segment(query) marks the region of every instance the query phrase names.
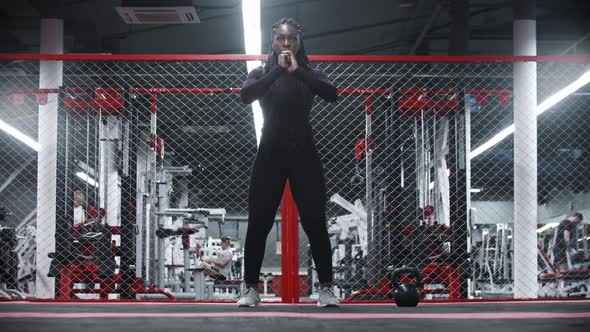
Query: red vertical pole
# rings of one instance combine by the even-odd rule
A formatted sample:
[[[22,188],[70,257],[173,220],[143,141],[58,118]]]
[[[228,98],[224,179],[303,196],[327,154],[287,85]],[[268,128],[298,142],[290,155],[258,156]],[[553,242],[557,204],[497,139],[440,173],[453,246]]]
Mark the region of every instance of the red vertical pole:
[[[62,300],[71,298],[71,293],[73,286],[73,278],[71,270],[71,265],[66,263],[66,266],[60,268],[59,289],[58,299]]]
[[[458,270],[458,266],[456,264],[452,264],[447,266],[447,272],[449,295],[450,300],[461,300],[460,287],[461,285],[460,274]]]
[[[292,283],[291,285],[292,293],[292,298],[291,303],[299,303],[299,267],[298,244],[299,240],[298,231],[299,220],[298,219],[298,210],[295,202],[289,187],[289,199],[287,203],[291,206],[288,220],[289,230],[289,245],[291,249],[291,260],[288,262],[291,266]]]
[[[281,286],[283,303],[299,303],[298,287],[299,283],[298,270],[298,211],[290,189],[289,183],[287,181],[281,204],[281,238],[282,268],[282,279]]]
[[[290,252],[288,244],[289,234],[288,222],[289,216],[289,210],[288,197],[290,194],[289,184],[287,181],[281,204],[281,267],[281,295],[283,303],[291,303],[291,296],[290,292],[291,288],[290,286],[291,282],[290,268],[289,261],[291,260],[290,256]]]

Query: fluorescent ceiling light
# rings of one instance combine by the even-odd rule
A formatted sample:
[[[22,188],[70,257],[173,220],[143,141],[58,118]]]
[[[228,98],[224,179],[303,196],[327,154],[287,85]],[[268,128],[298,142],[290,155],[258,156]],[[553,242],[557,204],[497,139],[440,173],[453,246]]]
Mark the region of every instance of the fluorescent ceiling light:
[[[481,192],[481,189],[475,188],[471,188],[470,191],[472,193],[477,193]]]
[[[587,71],[576,80],[539,104],[536,109],[537,111],[537,116],[541,114],[565,98],[590,82],[590,71]],[[491,139],[475,149],[469,154],[469,158],[472,159],[489,149],[513,133],[514,133],[514,123],[497,134]]]
[[[83,172],[77,172],[76,175],[77,176],[81,179],[85,181],[91,185],[98,188],[98,183],[93,179]]]
[[[245,53],[251,55],[257,55],[261,54],[261,39],[260,16],[260,0],[242,0],[242,10],[244,30]],[[256,134],[257,143],[259,145],[263,123],[262,111],[258,101],[254,101],[252,104],[253,115]],[[256,67],[260,66],[260,61],[247,61],[247,69],[249,73]]]
[[[576,91],[590,82],[590,71],[588,71],[585,73],[576,80],[550,97],[537,106],[537,115],[541,114],[562,100]]]
[[[549,223],[542,227],[537,229],[537,233],[540,233],[546,230],[557,227],[560,224],[558,223]]]
[[[0,129],[17,139],[24,143],[35,150],[35,151],[39,151],[39,145],[35,140],[28,136],[24,134],[15,128],[0,120]]]
[[[244,38],[246,54],[259,55],[261,50],[261,40],[260,17],[260,0],[242,0],[242,7],[244,30]]]
[[[82,169],[84,173],[88,174],[90,176],[94,177],[95,173],[94,169],[85,163],[81,161],[78,161],[78,166]]]
[[[471,160],[472,159],[484,152],[498,143],[513,133],[515,128],[514,124],[511,124],[510,126],[504,129],[499,133],[497,134],[491,139],[478,147],[472,151],[471,152],[469,156]]]

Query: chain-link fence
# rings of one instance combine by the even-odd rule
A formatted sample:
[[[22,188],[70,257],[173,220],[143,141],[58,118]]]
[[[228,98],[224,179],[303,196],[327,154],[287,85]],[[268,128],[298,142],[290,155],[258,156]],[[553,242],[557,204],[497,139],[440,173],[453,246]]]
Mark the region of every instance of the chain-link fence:
[[[510,298],[530,294],[541,297],[588,296],[588,227],[583,223],[561,222],[578,210],[590,215],[590,166],[589,61],[537,61],[537,84],[524,84],[537,92],[537,104],[516,109],[518,75],[514,75],[516,65],[527,63],[498,58],[485,61],[428,58],[361,59],[336,57],[319,59],[313,65],[324,71],[339,89],[339,100],[332,104],[316,98],[311,121],[326,180],[328,229],[331,237],[334,292],[344,301],[391,300],[396,276],[403,282],[416,282],[407,275],[391,276],[394,269],[404,266],[420,270],[422,295],[427,299]],[[241,102],[238,94],[247,74],[245,59],[129,61],[92,58],[63,61],[63,71],[42,66],[54,61],[25,61],[17,57],[0,63],[0,186],[0,204],[2,208],[2,273],[5,295],[68,298],[109,298],[234,300],[239,292],[244,269],[243,250],[247,224],[249,179],[257,149],[256,109]],[[287,221],[287,208],[294,203],[284,201],[269,236],[259,282],[263,301],[315,301],[320,287],[306,235]],[[537,143],[533,142],[537,162],[536,182],[527,198],[515,196],[515,163],[530,157],[514,148],[514,112],[528,112],[531,123],[537,122]],[[535,244],[514,230],[522,220],[536,218]],[[225,257],[223,251],[232,252],[228,267],[216,267],[211,258]],[[536,200],[533,214],[515,211],[524,201]],[[534,262],[523,272],[515,271],[515,258]],[[223,246],[221,237],[230,237],[230,249]],[[543,110],[546,100],[558,102]]]

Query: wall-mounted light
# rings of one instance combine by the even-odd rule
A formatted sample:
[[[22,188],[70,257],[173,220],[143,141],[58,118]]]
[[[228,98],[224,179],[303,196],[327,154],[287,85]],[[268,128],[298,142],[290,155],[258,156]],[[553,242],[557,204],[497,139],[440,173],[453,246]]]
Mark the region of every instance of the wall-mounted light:
[[[39,145],[35,140],[28,136],[24,134],[15,128],[9,125],[5,122],[1,120],[0,121],[0,129],[32,148],[36,151],[39,151]]]
[[[540,233],[546,230],[554,228],[558,226],[560,224],[558,223],[549,223],[542,227],[537,229],[537,233]]]
[[[98,188],[99,185],[98,185],[97,181],[92,178],[85,173],[83,172],[77,172],[76,175],[77,176],[81,179],[93,186]]]
[[[242,0],[242,12],[244,31],[244,41],[246,54],[253,55],[257,55],[261,54],[261,39],[260,16],[260,0]],[[263,118],[261,109],[258,101],[254,101],[252,104],[253,115],[255,127],[257,143],[258,145],[260,142],[261,132],[263,124]],[[250,72],[260,65],[260,61],[247,61],[247,71]]]
[[[536,109],[537,110],[536,115],[537,117],[544,112],[561,101],[562,100],[590,82],[590,71],[587,71],[573,82],[557,92],[538,105]],[[514,133],[514,124],[511,124],[510,126],[502,130],[488,141],[479,146],[469,154],[469,158],[472,159],[489,149],[510,135]]]

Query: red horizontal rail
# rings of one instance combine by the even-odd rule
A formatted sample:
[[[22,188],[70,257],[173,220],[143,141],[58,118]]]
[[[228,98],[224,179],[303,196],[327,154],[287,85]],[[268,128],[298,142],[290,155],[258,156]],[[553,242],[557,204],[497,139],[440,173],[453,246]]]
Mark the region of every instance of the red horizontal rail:
[[[324,62],[451,62],[455,63],[470,62],[590,62],[590,55],[566,56],[549,55],[547,56],[369,56],[360,55],[358,56],[349,56],[329,55],[323,56],[310,56],[310,60]]]
[[[343,94],[358,94],[362,95],[373,94],[387,94],[391,93],[391,89],[384,89],[364,88],[349,88],[345,89],[337,89],[338,93]]]
[[[234,93],[238,93],[242,90],[239,88],[132,88],[131,91],[138,93],[218,93],[223,92]],[[19,88],[12,91],[16,94],[39,93],[59,93],[59,89],[55,88]],[[64,91],[74,93],[92,93],[97,91],[87,88],[66,88]],[[122,92],[121,88],[116,92]]]
[[[238,93],[242,90],[239,88],[132,88],[131,91],[138,93]]]
[[[59,93],[59,88],[18,88],[13,90],[13,93],[17,94],[36,93]],[[124,90],[121,88],[96,88],[96,90],[89,88],[77,87],[72,88],[66,88],[64,92],[77,93],[90,93],[99,92],[97,93],[106,92],[103,90],[112,89],[119,93]]]
[[[0,60],[47,60],[70,61],[239,61],[262,60],[266,59],[267,55],[221,54],[45,54],[23,53],[0,53]],[[590,62],[590,55],[566,55],[522,56],[384,56],[362,55],[313,55],[308,57],[313,61],[324,62],[451,62],[455,63],[472,62]]]
[[[240,93],[241,88],[132,88],[130,91],[138,93]],[[338,93],[343,94],[357,94],[361,95],[372,94],[388,94],[392,90],[388,89],[360,88],[337,89]]]
[[[137,93],[153,93],[157,94],[166,93],[240,93],[241,88],[131,88],[130,91]],[[359,88],[348,88],[346,89],[337,89],[338,93],[343,94],[357,94],[361,95],[374,94],[387,94],[392,91],[389,89]],[[50,88],[19,88],[12,91],[16,94],[37,93],[58,93],[60,89]],[[85,93],[92,92],[92,90],[83,88],[68,88],[64,91],[68,92]]]
[[[158,94],[163,93],[240,93],[241,88],[165,88],[161,87],[157,88],[131,88],[130,91],[137,93],[154,93]],[[359,88],[347,88],[343,89],[337,89],[339,94],[356,94],[360,95],[381,94],[387,94],[391,93],[391,89]],[[40,94],[58,93],[60,89],[52,88],[20,88],[12,90],[14,94],[25,94],[29,93],[33,94],[42,93]],[[468,94],[511,94],[511,90],[497,89],[469,89],[464,92]],[[89,93],[96,92],[91,89],[85,88],[66,88],[64,91],[74,93]],[[446,90],[423,90],[426,92],[453,92],[453,90],[448,89]],[[420,89],[413,90],[409,89],[402,89],[401,92],[416,91],[423,91]],[[122,92],[122,89],[118,89],[118,92]]]
[[[220,54],[196,54],[192,55],[188,54],[45,54],[23,53],[0,53],[0,60],[48,60],[71,61],[238,61],[261,60],[266,59],[267,55]]]

